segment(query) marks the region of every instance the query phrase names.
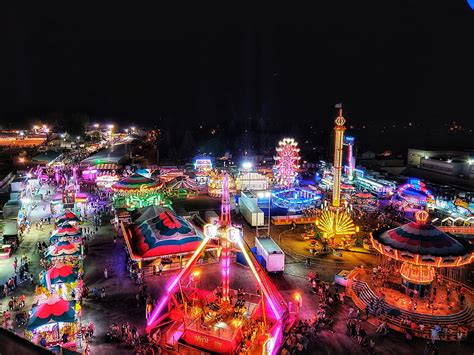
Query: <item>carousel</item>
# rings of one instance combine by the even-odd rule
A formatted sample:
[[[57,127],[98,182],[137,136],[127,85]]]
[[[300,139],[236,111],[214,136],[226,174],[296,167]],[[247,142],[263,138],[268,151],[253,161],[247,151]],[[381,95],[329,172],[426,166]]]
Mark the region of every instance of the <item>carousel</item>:
[[[204,226],[205,237],[197,247],[184,268],[174,277],[170,281],[163,296],[147,319],[147,330],[151,335],[161,334],[161,341],[164,346],[173,346],[173,352],[182,353],[193,353],[200,352],[224,354],[277,354],[282,343],[287,311],[286,304],[265,272],[244,245],[241,228],[231,223],[228,178],[224,175],[222,197],[221,216],[218,224],[209,224]],[[249,284],[237,288],[230,283],[231,268],[239,267],[231,262],[236,251],[241,252],[247,261],[250,270],[239,269],[234,272],[251,272],[257,292],[248,292]],[[218,239],[220,246],[220,268],[207,270],[206,271],[194,268],[206,246],[212,239]],[[219,279],[219,274],[222,278],[220,284],[213,288],[212,282]],[[202,287],[204,277],[206,277],[206,288]]]
[[[459,267],[471,263],[474,259],[474,252],[471,245],[463,239],[452,236],[443,232],[428,222],[429,214],[422,209],[415,214],[416,220],[396,228],[374,232],[371,235],[372,246],[381,254],[398,262],[402,285],[407,294],[416,290],[419,297],[429,293],[438,268]]]
[[[113,197],[113,203],[115,208],[124,208],[128,210],[133,210],[152,205],[170,205],[169,200],[165,198],[163,191],[164,184],[160,181],[156,181],[138,174],[134,174],[120,180],[120,181],[112,185]]]

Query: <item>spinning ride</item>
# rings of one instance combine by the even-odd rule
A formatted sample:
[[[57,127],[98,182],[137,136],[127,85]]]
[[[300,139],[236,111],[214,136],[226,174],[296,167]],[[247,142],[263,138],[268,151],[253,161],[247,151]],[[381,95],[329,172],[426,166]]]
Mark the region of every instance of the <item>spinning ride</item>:
[[[426,206],[428,204],[435,204],[435,199],[431,191],[427,189],[426,185],[421,181],[417,179],[410,179],[407,183],[401,186],[397,189],[397,196],[402,200],[412,205],[422,206]]]
[[[156,181],[138,174],[134,174],[121,180],[111,186],[114,195],[113,199],[115,208],[124,208],[131,210],[152,205],[160,205],[169,206],[170,202],[165,197],[161,190],[163,189],[164,184],[160,181]]]
[[[340,237],[344,243],[346,241],[345,237],[349,237],[357,232],[357,228],[352,219],[341,204],[341,178],[343,147],[343,143],[345,127],[345,120],[342,114],[342,106],[340,106],[338,116],[335,120],[335,124],[334,128],[335,136],[333,176],[333,184],[332,205],[322,213],[321,217],[318,222],[318,227],[323,233],[323,237],[332,241]]]
[[[272,191],[272,203],[279,207],[288,209],[289,212],[300,212],[305,209],[309,208],[314,207],[318,204],[321,198],[321,193],[315,190],[311,190],[306,188],[291,188],[287,189],[283,189]]]
[[[399,227],[388,230],[382,230],[371,233],[371,238],[372,246],[380,253],[388,257],[402,262],[400,273],[402,277],[404,286],[410,289],[417,289],[422,297],[426,289],[429,289],[435,275],[435,269],[441,267],[457,267],[468,264],[474,261],[474,252],[471,245],[462,239],[459,239],[443,232],[427,222],[429,215],[426,211],[422,210],[415,213],[416,221],[408,223]]]
[[[275,354],[281,345],[286,308],[281,297],[265,273],[244,246],[240,229],[232,225],[230,215],[229,180],[225,174],[222,185],[222,200],[220,221],[216,224],[208,224],[204,226],[204,239],[186,265],[165,289],[165,293],[148,319],[147,331],[152,332],[168,323],[166,332],[161,333],[171,335],[176,343],[174,351],[194,351],[198,350],[216,353],[232,354],[238,351],[246,352],[243,347],[249,346],[248,352],[257,353],[256,348],[261,347],[260,353]],[[221,264],[222,285],[213,291],[199,289],[196,283],[201,273],[192,270],[209,240],[218,238],[221,242]],[[235,247],[242,252],[260,289],[259,295],[244,294],[231,289],[229,284],[231,253]],[[243,344],[243,328],[253,334],[253,344]],[[168,312],[162,315],[167,305]]]

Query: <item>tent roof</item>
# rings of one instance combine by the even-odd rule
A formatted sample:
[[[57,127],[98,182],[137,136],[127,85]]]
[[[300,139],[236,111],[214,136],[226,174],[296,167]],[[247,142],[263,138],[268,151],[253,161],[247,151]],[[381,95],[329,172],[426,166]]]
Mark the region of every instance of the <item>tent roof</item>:
[[[53,161],[61,155],[61,154],[62,153],[51,150],[49,150],[41,154],[37,155],[32,158],[32,161],[45,162],[49,163]]]
[[[109,148],[102,150],[83,160],[81,163],[86,164],[119,164],[128,157],[128,151],[127,144],[116,144]]]
[[[164,209],[161,213],[140,223],[134,223],[128,228],[130,235],[130,241],[135,254],[143,258],[153,257],[193,251],[202,242],[202,238],[191,224],[182,217],[177,215],[169,209]]]
[[[28,322],[28,329],[33,329],[46,324],[50,323],[63,322],[67,322],[71,323],[75,321],[75,312],[74,308],[75,302],[71,301],[67,301],[54,295],[52,295],[46,302],[41,304],[38,306],[33,308],[31,317]]]

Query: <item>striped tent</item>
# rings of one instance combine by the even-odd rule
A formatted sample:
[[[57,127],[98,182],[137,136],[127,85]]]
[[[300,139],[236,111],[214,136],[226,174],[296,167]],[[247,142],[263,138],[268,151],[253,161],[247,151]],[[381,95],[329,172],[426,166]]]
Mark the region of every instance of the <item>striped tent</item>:
[[[54,245],[49,247],[47,253],[46,252],[46,257],[50,259],[53,258],[71,256],[78,256],[80,253],[80,248],[78,244],[65,240],[67,241],[60,241]]]
[[[64,214],[58,217],[57,216],[56,223],[57,225],[61,225],[67,222],[68,223],[73,222],[71,223],[76,223],[80,222],[80,220],[77,216],[77,215],[70,211],[66,211]]]
[[[182,217],[175,214],[170,210],[166,210],[151,219],[148,219],[138,224],[132,224],[129,228],[129,233],[131,237],[131,242],[134,253],[142,258],[146,258],[187,252],[195,250],[202,241],[202,237],[198,235],[197,231]]]
[[[112,190],[117,193],[123,193],[127,194],[136,193],[149,192],[159,190],[163,188],[163,183],[143,176],[138,174],[134,174],[130,176],[122,179],[118,182],[112,185]]]
[[[422,213],[418,212],[416,222],[410,222],[402,226],[387,230],[376,231],[371,234],[372,245],[381,253],[395,259],[424,265],[447,266],[457,266],[469,263],[474,260],[474,252],[472,246],[466,241],[443,232],[431,224],[426,223],[426,219],[421,221],[418,216],[426,212],[422,211]]]
[[[78,276],[76,269],[69,265],[65,265],[61,263],[57,263],[57,264],[46,271],[45,276],[45,280],[47,284],[53,284],[68,283],[76,281]]]
[[[194,193],[192,192],[196,192],[200,189],[195,181],[195,180],[182,176],[184,177],[177,177],[166,184],[167,189],[172,192],[179,192],[177,193],[184,191]]]
[[[63,239],[67,239],[72,238],[70,239],[78,238],[81,236],[81,232],[79,228],[68,223],[64,223],[57,229],[53,232],[50,238],[50,243],[55,243],[59,240],[65,238]]]
[[[95,169],[100,170],[113,170],[120,169],[120,166],[117,164],[109,163],[105,163],[107,164],[98,164],[94,166]]]
[[[28,321],[28,329],[31,330],[46,324],[53,323],[58,323],[62,322],[71,323],[75,322],[75,302],[70,302],[56,296],[57,295],[53,295],[45,302],[38,306],[33,308],[31,316]]]

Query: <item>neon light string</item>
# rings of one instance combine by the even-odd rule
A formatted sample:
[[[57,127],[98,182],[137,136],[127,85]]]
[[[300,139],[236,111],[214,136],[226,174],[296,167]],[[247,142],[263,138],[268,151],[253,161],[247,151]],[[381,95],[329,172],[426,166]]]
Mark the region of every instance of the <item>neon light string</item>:
[[[188,261],[186,265],[175,278],[170,284],[167,288],[166,292],[163,296],[158,305],[154,310],[151,315],[147,323],[148,326],[152,324],[155,320],[158,315],[162,310],[169,298],[171,293],[177,285],[180,279],[185,275],[198,259],[202,251],[210,239],[210,236],[206,236],[201,243],[192,256]]]
[[[272,336],[275,340],[274,341],[274,345],[270,353],[270,355],[277,354],[277,351],[278,353],[280,347],[279,344],[281,342],[282,334],[281,330],[282,326],[280,320],[279,323],[277,327],[275,327],[275,330]]]
[[[268,301],[269,304],[277,320],[280,320],[282,317],[276,308],[275,304],[274,303],[262,281],[256,270],[254,265],[247,252],[243,244],[241,239],[237,239],[237,243],[243,254],[259,285]]]

